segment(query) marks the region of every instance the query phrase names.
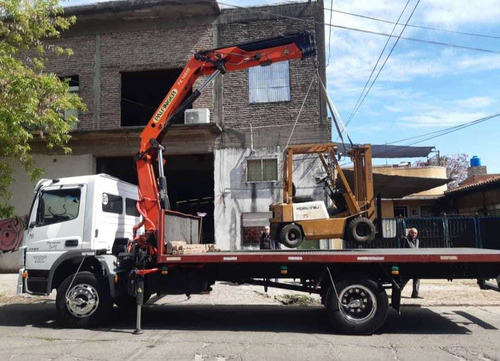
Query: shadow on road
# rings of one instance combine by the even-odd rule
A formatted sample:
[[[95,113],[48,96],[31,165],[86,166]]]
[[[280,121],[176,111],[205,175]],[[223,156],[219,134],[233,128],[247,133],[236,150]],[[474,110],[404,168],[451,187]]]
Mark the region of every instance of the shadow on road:
[[[294,306],[288,307],[275,305],[199,305],[148,305],[143,310],[143,328],[148,329],[240,331],[281,332],[329,334],[333,333],[326,313],[323,307],[302,307]],[[386,323],[378,333],[393,334],[466,334],[471,333],[469,329],[449,319],[446,315],[442,315],[425,308],[413,307],[403,308],[401,316],[390,310]],[[56,319],[55,307],[53,302],[32,304],[10,304],[0,306],[0,326],[25,326],[29,325],[42,328],[65,328]],[[104,326],[100,331],[107,330],[111,332],[125,332],[132,331],[135,325],[135,314],[126,312],[115,308]],[[476,324],[484,322],[478,318]]]

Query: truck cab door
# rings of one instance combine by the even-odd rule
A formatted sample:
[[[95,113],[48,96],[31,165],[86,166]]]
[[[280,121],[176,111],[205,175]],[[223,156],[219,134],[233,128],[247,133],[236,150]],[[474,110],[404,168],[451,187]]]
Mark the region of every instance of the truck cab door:
[[[26,246],[26,269],[48,270],[61,255],[70,251],[82,250],[86,195],[87,189],[86,185],[63,185],[45,187],[40,190],[34,203],[24,241]]]

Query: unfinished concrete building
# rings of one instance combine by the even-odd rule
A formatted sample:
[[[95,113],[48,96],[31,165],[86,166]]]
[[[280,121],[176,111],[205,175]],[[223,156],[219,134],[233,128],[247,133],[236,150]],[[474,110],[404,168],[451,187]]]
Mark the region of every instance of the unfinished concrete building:
[[[223,249],[239,249],[258,246],[255,232],[268,223],[270,203],[281,198],[281,168],[283,149],[288,144],[328,142],[331,138],[324,100],[316,76],[317,72],[325,82],[324,21],[322,1],[243,9],[222,9],[215,0],[187,0],[183,2],[163,0],[109,2],[66,8],[66,14],[77,16],[77,23],[58,40],[57,44],[74,49],[74,56],[53,58],[46,69],[70,80],[71,90],[78,93],[87,105],[88,112],[78,115],[79,123],[72,133],[72,155],[47,154],[40,144],[34,143],[37,165],[45,170],[48,178],[98,173],[107,173],[118,178],[138,184],[133,157],[139,147],[139,134],[191,56],[197,51],[288,33],[307,30],[315,33],[318,51],[317,58],[279,63],[217,77],[193,105],[194,110],[176,121],[163,143],[166,148],[166,172],[172,209],[188,213],[206,213],[203,223],[203,238],[206,243],[214,241]],[[33,183],[17,168],[13,190],[17,215],[27,213],[31,202]],[[296,174],[298,193],[315,193],[314,173],[319,172],[317,164],[304,160]],[[303,103],[301,116],[296,118]]]

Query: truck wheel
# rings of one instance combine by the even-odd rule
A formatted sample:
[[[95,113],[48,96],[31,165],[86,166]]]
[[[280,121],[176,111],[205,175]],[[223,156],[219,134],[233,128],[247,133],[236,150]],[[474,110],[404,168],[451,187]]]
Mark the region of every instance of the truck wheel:
[[[340,302],[337,302],[337,297],[332,286],[328,288],[325,305],[330,318],[335,329],[341,333],[361,335],[362,334],[371,334],[381,327],[386,319],[388,311],[388,298],[384,289],[378,286],[374,281],[367,279],[347,279],[336,282],[336,287]]]
[[[102,321],[107,312],[111,309],[112,305],[111,298],[108,290],[104,282],[100,282],[92,272],[80,272],[75,276],[71,275],[63,281],[57,290],[56,304],[56,308],[62,320],[66,323],[72,326],[81,327],[96,325],[98,321]]]
[[[281,229],[279,237],[279,242],[290,248],[295,248],[299,246],[304,240],[304,236],[300,227],[293,223],[285,226]]]
[[[367,218],[363,217],[357,217],[350,222],[348,226],[348,235],[351,240],[356,242],[363,243],[368,243],[374,240],[376,234],[376,230],[375,226],[372,221]]]

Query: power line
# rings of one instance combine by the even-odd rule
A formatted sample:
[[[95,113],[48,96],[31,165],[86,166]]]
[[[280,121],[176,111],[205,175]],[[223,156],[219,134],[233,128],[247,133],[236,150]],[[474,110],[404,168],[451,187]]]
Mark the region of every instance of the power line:
[[[427,30],[442,32],[479,37],[496,39],[500,39],[500,36],[491,35],[475,33],[451,30],[426,26],[423,25],[411,24],[406,25],[409,27]],[[323,10],[361,18],[385,23],[394,25],[404,25],[403,23],[395,22],[380,18],[365,15],[334,9],[332,5],[328,8],[323,6]],[[297,4],[297,0],[286,0],[286,3]]]
[[[396,36],[391,36],[390,34],[379,32],[333,24],[329,24],[320,22],[312,21],[296,17],[284,15],[267,11],[259,10],[255,9],[226,3],[218,1],[219,4],[235,8],[243,9],[247,11],[257,13],[275,16],[277,17],[289,19],[296,21],[300,21],[309,24],[313,23],[314,24],[328,26],[345,30],[348,30],[365,33],[369,34],[396,38]],[[433,41],[420,39],[416,38],[406,37],[400,37],[400,39],[410,41],[435,45],[444,46],[468,50],[475,51],[485,52],[489,53],[500,54],[500,51],[459,45],[450,43]]]
[[[481,118],[464,123],[454,126],[423,134],[391,142],[385,145],[392,145],[410,140],[414,140],[419,138],[423,138],[413,142],[407,144],[395,147],[390,150],[388,150],[383,154],[387,155],[393,153],[402,149],[403,148],[416,145],[454,132],[473,126],[477,125],[492,119],[500,116],[500,112],[492,115]],[[348,162],[340,165],[350,164]]]
[[[479,37],[496,39],[500,39],[500,36],[482,34],[450,30],[446,29],[436,28],[427,26],[419,25],[408,24],[407,26],[409,27],[428,30],[451,33]],[[348,12],[335,9],[324,8],[324,10],[351,16],[362,18],[370,20],[375,21],[396,25],[405,25],[398,22],[394,22],[384,19],[369,16],[353,13]]]
[[[350,123],[362,105],[368,94],[372,88],[386,64],[389,58],[393,52],[401,37],[406,28],[406,26],[409,22],[413,15],[421,0],[417,0],[417,1],[412,12],[408,18],[405,25],[401,31],[401,32],[392,47],[384,62],[377,72],[377,74],[370,85],[368,89],[365,93],[362,99],[357,108],[356,107],[351,115],[346,124],[346,126]]]
[[[369,77],[366,82],[362,91],[358,98],[354,107],[350,114],[348,119],[346,125],[348,125],[354,114],[355,110],[356,110],[367,87],[380,61],[382,56],[384,53],[387,46],[391,39],[389,36],[373,68]],[[408,0],[405,5],[395,24],[400,20],[406,10],[406,9],[408,5],[411,0]],[[390,35],[392,36],[395,30],[397,25],[394,25]]]
[[[500,116],[500,112],[489,116],[468,122],[460,125],[442,129],[443,130],[433,132],[426,134],[418,136],[418,138],[422,138],[423,136],[429,136],[425,138],[407,145],[409,146],[417,144],[433,139],[455,132],[464,129],[484,122],[497,117]],[[392,142],[395,143],[397,142]]]
[[[420,39],[416,38],[406,37],[402,37],[399,39],[410,41],[430,44],[450,47],[476,51],[491,53],[500,54],[500,51],[488,49],[459,45],[450,43],[434,41]],[[384,33],[356,28],[344,26],[334,24],[328,25],[330,24],[325,24],[325,26],[330,26],[341,29],[348,30],[370,34],[383,36],[390,37],[395,37],[397,36],[392,36],[386,33]]]

